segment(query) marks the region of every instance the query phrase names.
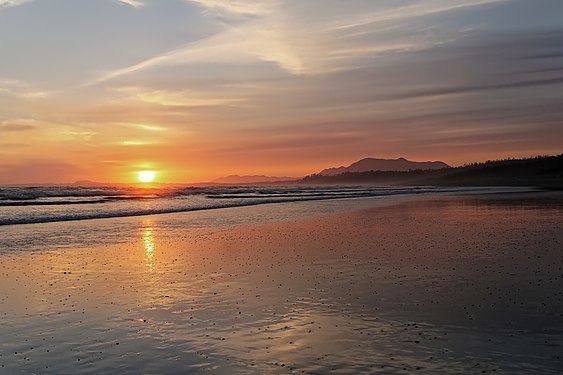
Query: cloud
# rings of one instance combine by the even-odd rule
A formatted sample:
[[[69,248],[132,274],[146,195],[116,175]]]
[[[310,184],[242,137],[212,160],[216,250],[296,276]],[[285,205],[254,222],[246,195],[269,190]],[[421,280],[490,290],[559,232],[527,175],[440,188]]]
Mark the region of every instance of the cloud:
[[[125,140],[118,143],[119,145],[128,146],[144,146],[156,144],[158,142],[146,140]]]
[[[48,91],[39,89],[26,82],[20,80],[5,78],[0,78],[0,93],[3,92],[11,95],[29,99],[40,99],[48,97],[56,93],[55,91]]]
[[[255,24],[240,28],[232,27],[223,32],[205,39],[168,52],[133,65],[107,72],[95,79],[85,84],[85,86],[92,86],[130,74],[151,69],[201,62],[213,63],[250,64],[262,61],[274,63],[283,69],[291,73],[298,74],[305,70],[303,62],[296,52],[295,48],[285,42],[283,36],[271,30],[266,29],[260,24]]]
[[[0,90],[7,92],[11,92],[15,89],[21,89],[26,87],[29,85],[22,81],[14,79],[8,78],[0,78]]]
[[[322,11],[310,18],[309,13],[319,11],[318,7],[312,10],[312,5],[279,1],[243,1],[189,0],[205,10],[205,14],[220,15],[222,20],[222,30],[207,37],[134,64],[105,72],[85,85],[90,86],[139,72],[195,63],[217,63],[250,65],[263,63],[272,64],[290,75],[318,74],[347,69],[368,64],[379,55],[422,50],[453,41],[464,35],[462,31],[436,28],[429,32],[425,23],[417,23],[412,20],[464,8],[474,8],[506,0],[456,1],[432,0],[405,6],[397,5],[383,9],[375,3],[369,6],[370,12],[352,7],[336,1],[327,0]],[[241,20],[240,15],[252,15]]]
[[[230,105],[242,102],[243,98],[232,98],[213,96],[206,96],[196,92],[191,92],[187,90],[180,91],[162,90],[145,90],[138,88],[125,88],[118,90],[130,93],[132,97],[146,103],[157,104],[163,106],[199,107],[213,106]]]
[[[393,99],[407,99],[426,98],[431,97],[452,95],[457,94],[470,93],[482,91],[511,89],[514,88],[522,88],[546,85],[558,85],[563,84],[563,77],[558,78],[553,78],[512,82],[475,86],[453,86],[406,93],[401,94],[391,97]]]
[[[346,19],[337,21],[331,26],[335,29],[356,29],[377,23],[398,22],[404,21],[415,18],[419,18],[471,7],[476,7],[496,3],[508,1],[509,0],[458,0],[454,1],[448,0],[431,0],[427,1],[411,2],[406,5],[396,5],[392,7],[384,9],[378,9],[372,12],[368,12],[352,19]]]
[[[18,132],[27,131],[35,129],[35,126],[23,123],[6,123],[0,122],[0,133],[4,132]]]
[[[129,126],[140,129],[152,132],[160,132],[168,130],[167,128],[161,126],[142,124],[126,124]]]
[[[28,2],[32,0],[0,0],[0,9],[1,11],[4,7],[5,8],[13,6],[18,6]]]
[[[197,5],[205,10],[208,14],[217,15],[236,15],[261,16],[269,14],[282,4],[282,1],[270,0],[186,0],[189,2]]]
[[[90,141],[97,133],[98,132],[87,131],[65,130],[59,132],[59,134],[68,139],[80,139],[86,141]]]
[[[139,0],[118,0],[119,3],[137,8],[142,6],[145,5],[143,1]]]

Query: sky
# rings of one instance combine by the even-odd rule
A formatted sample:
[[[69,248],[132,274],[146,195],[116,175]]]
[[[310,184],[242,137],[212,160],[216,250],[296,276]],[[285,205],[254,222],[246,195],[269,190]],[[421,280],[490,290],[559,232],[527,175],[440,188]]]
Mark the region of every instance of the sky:
[[[0,0],[0,184],[77,181],[132,182],[139,170],[155,170],[160,182],[197,182],[232,174],[303,176],[328,167],[347,165],[363,157],[406,158],[419,161],[441,160],[453,165],[499,158],[563,153],[563,0]]]

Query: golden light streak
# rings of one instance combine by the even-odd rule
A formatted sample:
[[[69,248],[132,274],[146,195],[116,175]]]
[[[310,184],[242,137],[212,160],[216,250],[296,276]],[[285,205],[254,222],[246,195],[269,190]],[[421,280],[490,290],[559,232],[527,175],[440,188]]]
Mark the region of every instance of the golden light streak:
[[[145,255],[145,260],[146,264],[150,271],[153,271],[155,267],[154,260],[155,253],[154,230],[152,226],[152,222],[149,218],[144,221],[145,226],[141,234]]]

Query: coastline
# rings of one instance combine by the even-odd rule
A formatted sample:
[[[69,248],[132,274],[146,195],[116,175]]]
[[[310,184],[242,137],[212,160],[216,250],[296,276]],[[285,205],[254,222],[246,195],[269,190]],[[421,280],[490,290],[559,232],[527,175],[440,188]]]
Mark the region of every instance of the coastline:
[[[490,195],[402,197],[392,201],[373,200],[373,207],[362,207],[362,202],[321,201],[283,204],[286,210],[267,205],[199,212],[81,222],[38,224],[20,229],[26,233],[9,242],[0,242],[2,266],[0,370],[62,374],[79,371],[86,373],[173,373],[179,371],[225,373],[378,373],[477,373],[488,372],[518,374],[533,373],[556,374],[562,363],[557,349],[563,345],[561,284],[563,196],[560,191]],[[25,251],[25,240],[40,228],[56,233],[66,241],[51,242],[43,235],[41,248]],[[306,206],[312,208],[303,216],[294,215]],[[318,206],[333,205],[323,212]]]

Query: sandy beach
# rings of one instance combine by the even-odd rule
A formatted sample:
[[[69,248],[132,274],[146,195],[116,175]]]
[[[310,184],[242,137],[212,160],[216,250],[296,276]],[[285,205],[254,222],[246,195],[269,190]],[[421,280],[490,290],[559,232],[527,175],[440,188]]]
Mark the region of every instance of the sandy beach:
[[[152,216],[17,226],[0,228],[0,372],[4,374],[46,373],[61,374],[165,374],[188,373],[248,374],[284,373],[397,374],[417,373],[450,374],[560,374],[563,367],[563,194],[556,192],[442,196],[397,199],[389,203],[373,199],[354,199],[339,207],[338,201],[293,203]]]

